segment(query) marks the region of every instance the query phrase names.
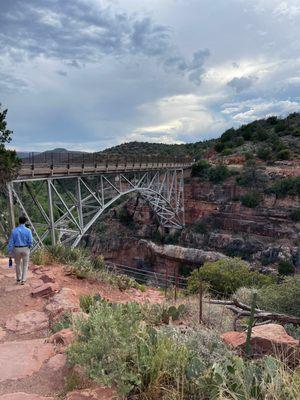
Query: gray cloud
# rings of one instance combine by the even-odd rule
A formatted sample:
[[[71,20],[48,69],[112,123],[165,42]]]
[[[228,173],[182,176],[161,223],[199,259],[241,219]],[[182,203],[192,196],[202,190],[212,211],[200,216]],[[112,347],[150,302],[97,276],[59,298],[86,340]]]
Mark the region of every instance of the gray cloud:
[[[15,61],[21,61],[26,58],[43,56],[65,61],[66,65],[78,68],[86,63],[101,61],[105,56],[112,55],[118,57],[141,55],[147,57],[154,58],[166,67],[177,73],[186,74],[193,83],[200,84],[201,76],[204,72],[204,63],[209,54],[209,50],[199,50],[194,53],[191,61],[186,61],[184,57],[178,53],[168,26],[156,23],[149,17],[138,17],[129,14],[117,12],[108,7],[97,5],[79,0],[67,0],[63,2],[59,0],[11,0],[6,5],[0,15],[1,32],[0,37],[0,46]]]
[[[239,77],[241,78],[235,77],[226,84],[236,90],[237,93],[239,93],[250,88],[257,80],[257,77],[249,76],[247,77]]]
[[[230,0],[213,2],[209,0],[154,0],[150,1],[126,0],[1,0],[0,25],[0,100],[8,110],[9,127],[15,132],[12,145],[29,150],[40,150],[51,147],[65,147],[74,149],[97,150],[129,140],[153,140],[169,142],[194,141],[217,136],[226,129],[273,113],[282,115],[300,108],[300,74],[299,43],[300,27],[299,15],[295,12],[292,20],[287,12],[273,13],[274,9],[281,4],[282,0]],[[296,5],[300,0],[289,0]]]

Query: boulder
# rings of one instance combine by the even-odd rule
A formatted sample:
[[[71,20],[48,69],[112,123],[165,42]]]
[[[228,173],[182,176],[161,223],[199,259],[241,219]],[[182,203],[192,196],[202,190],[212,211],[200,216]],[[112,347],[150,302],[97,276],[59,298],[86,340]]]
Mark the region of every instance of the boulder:
[[[30,394],[22,392],[15,392],[17,393],[12,393],[1,395],[0,396],[0,400],[55,400],[51,397],[46,397],[35,394]]]
[[[73,331],[69,328],[65,328],[67,329],[62,329],[61,331],[57,332],[51,336],[50,337],[48,340],[50,343],[56,344],[54,345],[64,346],[64,347],[69,345],[73,342],[74,338],[74,334]]]
[[[6,329],[7,329],[16,333],[25,334],[49,328],[49,320],[46,313],[38,311],[33,310],[21,313],[9,318],[6,322]]]
[[[57,371],[65,367],[67,362],[67,358],[65,354],[56,354],[56,355],[49,359],[46,365],[47,368],[53,371]]]
[[[0,343],[0,353],[1,357],[0,370],[0,382],[3,382],[7,380],[18,380],[30,376],[39,371],[44,362],[50,358],[54,353],[53,344],[45,343],[44,339],[34,339],[32,340],[16,341]]]
[[[33,289],[31,293],[32,297],[37,298],[35,297],[40,297],[47,298],[53,295],[57,292],[58,289],[56,285],[52,283],[46,283]]]
[[[77,297],[75,292],[71,289],[67,288],[62,288],[59,293],[58,293],[51,299],[49,303],[46,307],[46,309],[50,314],[52,318],[64,312],[75,312],[80,311],[79,301]]]
[[[112,388],[98,387],[100,388],[92,389],[88,389],[72,391],[73,392],[68,393],[65,399],[68,400],[113,400],[117,399],[117,397],[115,392]]]
[[[182,262],[186,262],[191,264],[200,265],[206,262],[212,262],[216,261],[220,259],[227,258],[224,254],[214,251],[207,251],[199,249],[193,248],[188,248],[180,246],[174,245],[158,245],[153,242],[141,239],[139,243],[147,249],[151,253],[158,256],[167,258],[174,261]]]
[[[250,344],[251,344],[252,353],[257,354],[271,354],[279,352],[288,352],[299,345],[299,341],[288,335],[283,326],[276,324],[272,323],[253,327],[252,332]],[[226,343],[237,349],[244,351],[245,349],[247,332],[235,332],[233,331],[222,334],[221,337],[225,343]]]

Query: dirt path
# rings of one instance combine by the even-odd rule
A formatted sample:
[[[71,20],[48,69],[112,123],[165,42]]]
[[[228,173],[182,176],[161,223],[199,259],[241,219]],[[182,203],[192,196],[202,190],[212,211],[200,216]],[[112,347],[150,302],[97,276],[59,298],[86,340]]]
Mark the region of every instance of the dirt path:
[[[134,289],[124,292],[103,283],[93,283],[86,280],[80,280],[74,277],[65,275],[63,266],[57,265],[49,267],[39,267],[31,265],[27,283],[23,286],[15,284],[15,269],[8,269],[8,260],[3,257],[0,261],[0,400],[47,400],[62,399],[65,386],[65,378],[68,372],[65,355],[58,350],[48,339],[51,334],[50,327],[50,321],[63,309],[74,311],[79,311],[79,299],[81,295],[99,293],[102,297],[114,302],[143,301],[160,302],[163,298],[156,290],[149,289],[142,293]],[[47,298],[33,297],[31,293],[35,290],[39,291],[43,287],[55,291]],[[95,397],[76,397],[76,399],[90,399]],[[105,394],[94,398],[107,399]],[[67,396],[66,399],[72,398]]]

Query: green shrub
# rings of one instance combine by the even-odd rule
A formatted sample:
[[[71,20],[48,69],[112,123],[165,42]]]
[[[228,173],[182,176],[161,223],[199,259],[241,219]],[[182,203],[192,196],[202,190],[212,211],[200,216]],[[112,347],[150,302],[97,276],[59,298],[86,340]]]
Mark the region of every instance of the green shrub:
[[[229,128],[231,129],[226,130],[221,136],[220,140],[222,143],[230,141],[236,137],[236,132],[234,128]]]
[[[72,314],[68,312],[66,312],[60,317],[59,321],[55,322],[51,327],[51,332],[54,333],[55,333],[63,329],[65,329],[71,327],[73,322],[72,321]]]
[[[274,282],[274,277],[263,275],[255,271],[250,271],[247,264],[239,258],[227,258],[211,263],[206,263],[201,267],[193,271],[188,279],[188,290],[192,293],[197,293],[199,286],[199,281],[201,280],[205,282],[209,285],[209,289],[213,294],[226,297],[234,293],[239,288],[244,286],[249,287],[260,287]]]
[[[232,155],[233,151],[229,148],[225,148],[222,152],[222,156],[228,156]]]
[[[52,261],[46,248],[39,248],[32,253],[31,257],[31,261],[36,265],[47,265],[52,263]]]
[[[98,294],[94,294],[96,295],[82,295],[80,298],[80,307],[83,312],[88,313],[90,312],[91,308],[95,306],[101,299],[101,296]]]
[[[289,335],[298,340],[300,340],[300,326],[295,326],[294,324],[288,323],[290,324],[285,324],[284,328]]]
[[[225,361],[214,364],[211,371],[207,379],[208,386],[207,399],[246,400],[264,400],[268,399],[281,400],[294,400],[298,398],[300,387],[300,382],[298,372],[289,370],[282,362],[272,356],[268,356],[256,361],[248,361],[236,356],[227,357]]]
[[[266,310],[271,311],[293,315],[300,317],[300,275],[296,275],[293,277],[286,277],[282,283],[278,284],[272,284],[268,286],[261,288],[258,293],[258,303],[261,308]]]
[[[251,190],[253,191],[250,191],[243,196],[242,195],[241,201],[242,205],[249,208],[253,208],[257,207],[260,203],[261,201],[261,197],[260,193],[255,190]]]
[[[208,229],[205,223],[200,221],[201,222],[196,223],[193,228],[194,231],[199,234],[206,234],[208,231]]]
[[[284,197],[288,195],[300,195],[300,177],[287,177],[276,181],[267,191],[267,192],[276,194],[279,197]]]
[[[142,393],[148,394],[148,398],[153,398],[154,393],[159,397],[165,390],[175,392],[177,388],[185,386],[185,370],[188,360],[188,351],[185,346],[177,342],[170,336],[141,323],[143,315],[141,306],[135,303],[119,304],[112,304],[105,302],[100,302],[97,308],[92,309],[88,320],[80,322],[78,329],[80,334],[79,340],[72,345],[68,352],[69,359],[72,364],[78,364],[84,367],[89,377],[101,384],[116,387],[120,396],[136,395]]]
[[[193,163],[191,174],[194,177],[207,177],[207,173],[210,168],[210,164],[206,161],[205,160],[201,160],[194,164]]]
[[[295,268],[293,264],[291,262],[287,261],[280,261],[278,267],[278,273],[281,275],[293,275],[295,272]]]
[[[153,326],[148,317],[157,312],[152,310],[160,306],[152,305],[141,306],[136,303],[114,304],[101,300],[90,312],[88,320],[81,319],[77,323],[77,338],[67,351],[69,363],[81,365],[89,377],[99,384],[115,387],[122,398],[157,400],[227,399],[236,400],[297,399],[300,382],[298,375],[287,369],[281,361],[271,357],[266,357],[260,360],[249,361],[232,354],[216,333],[202,328],[190,330],[183,334],[174,326]],[[71,379],[71,389],[77,387],[78,379]]]
[[[291,154],[289,149],[283,149],[279,151],[278,151],[276,155],[278,160],[289,160],[291,158]]]
[[[225,149],[225,144],[221,142],[217,142],[219,143],[216,143],[214,147],[216,151],[216,152],[220,153],[224,151],[226,148]]]
[[[216,183],[220,183],[224,181],[229,175],[229,170],[227,166],[223,165],[217,165],[219,166],[211,167],[208,172],[208,177],[211,182]]]
[[[300,221],[300,208],[295,210],[294,210],[290,213],[290,217],[293,221],[298,222]]]
[[[270,148],[268,147],[261,147],[257,152],[257,156],[261,159],[265,161],[273,160],[272,159],[272,152]]]

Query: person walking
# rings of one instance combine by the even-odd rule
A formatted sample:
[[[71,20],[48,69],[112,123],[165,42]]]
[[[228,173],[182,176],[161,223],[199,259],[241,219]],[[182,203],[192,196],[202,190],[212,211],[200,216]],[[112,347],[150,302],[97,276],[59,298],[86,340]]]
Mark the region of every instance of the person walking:
[[[9,255],[14,257],[16,265],[16,277],[17,283],[25,284],[27,277],[28,267],[30,254],[30,250],[33,243],[33,239],[31,230],[25,226],[26,221],[27,221],[26,217],[22,216],[19,219],[19,226],[13,229],[9,240],[8,249]]]

